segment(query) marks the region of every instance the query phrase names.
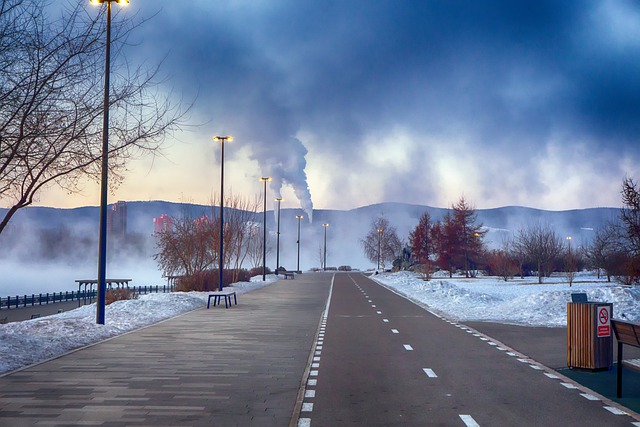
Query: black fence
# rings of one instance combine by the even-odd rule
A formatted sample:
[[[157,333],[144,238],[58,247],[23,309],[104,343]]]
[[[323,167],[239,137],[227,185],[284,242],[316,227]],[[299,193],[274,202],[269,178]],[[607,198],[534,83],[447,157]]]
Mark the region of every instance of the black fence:
[[[57,292],[42,294],[33,294],[13,297],[9,296],[5,298],[0,297],[0,310],[50,304],[77,300],[80,306],[81,302],[85,304],[91,303],[96,299],[97,290],[90,290],[88,291],[73,291]],[[173,292],[175,286],[163,285],[153,285],[149,286],[131,286],[127,288],[138,295],[153,293],[162,293]]]

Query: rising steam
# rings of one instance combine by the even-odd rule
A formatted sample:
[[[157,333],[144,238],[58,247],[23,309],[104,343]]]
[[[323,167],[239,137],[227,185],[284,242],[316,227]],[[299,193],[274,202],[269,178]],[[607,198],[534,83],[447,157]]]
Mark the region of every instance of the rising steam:
[[[263,176],[267,176],[271,177],[270,188],[276,198],[281,197],[281,192],[283,185],[287,184],[292,186],[302,209],[306,214],[309,222],[312,222],[313,209],[313,205],[305,171],[306,165],[306,155],[308,151],[300,140],[293,137],[289,137],[272,145],[262,144],[258,144],[254,146],[253,157],[260,165]]]

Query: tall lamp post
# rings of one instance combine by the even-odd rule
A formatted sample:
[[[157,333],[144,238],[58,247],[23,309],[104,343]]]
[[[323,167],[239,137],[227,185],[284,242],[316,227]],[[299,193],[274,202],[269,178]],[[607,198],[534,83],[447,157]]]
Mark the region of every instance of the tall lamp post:
[[[264,189],[263,212],[263,279],[262,277],[263,282],[266,281],[266,214],[267,208],[266,204],[267,196],[267,182],[272,179],[269,177],[261,177],[260,179],[264,184]]]
[[[296,215],[296,219],[298,220],[297,235],[297,268],[296,270],[299,274],[300,270],[300,223],[302,218],[305,218],[301,215]]]
[[[381,257],[381,236],[383,232],[383,229],[379,228],[378,230],[377,228],[378,236],[378,263],[377,267],[378,271],[380,269]]]
[[[277,227],[277,234],[276,255],[276,267],[275,272],[277,276],[279,273],[279,249],[280,227],[280,219],[281,203],[283,199],[282,197],[274,199],[278,202]]]
[[[231,141],[234,139],[230,136],[215,136],[213,139],[221,142],[221,172],[220,203],[220,231],[219,260],[219,290],[223,291],[223,271],[224,255],[223,251],[224,247],[224,211],[223,207],[224,203],[224,143],[227,141]]]
[[[109,95],[110,73],[111,17],[111,3],[115,2],[123,6],[129,2],[129,0],[89,0],[94,5],[99,5],[106,2],[106,21],[105,64],[103,112],[103,131],[101,173],[101,186],[99,230],[98,273],[97,300],[96,305],[96,323],[105,325],[106,298],[106,264],[107,242],[107,205],[108,169],[109,131]]]
[[[327,253],[327,229],[329,226],[329,224],[327,223],[323,223],[322,225],[324,228],[324,261],[323,270],[326,271],[327,265],[326,267]]]

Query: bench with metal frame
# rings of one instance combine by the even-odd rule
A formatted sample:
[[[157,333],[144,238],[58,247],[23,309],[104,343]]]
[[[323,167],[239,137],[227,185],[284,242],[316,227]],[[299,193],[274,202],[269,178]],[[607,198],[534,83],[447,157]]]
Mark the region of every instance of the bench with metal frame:
[[[211,308],[210,307],[211,301],[213,298],[213,304],[214,308],[217,304],[219,304],[222,298],[224,298],[225,304],[225,309],[232,305],[231,301],[231,297],[233,297],[233,301],[237,306],[237,296],[235,291],[221,291],[210,294],[209,294],[208,298],[207,309]]]
[[[640,348],[640,324],[615,319],[611,319],[611,324],[618,343],[617,352],[618,350],[617,361],[617,387],[616,391],[618,399],[622,397],[622,376],[623,354],[623,345],[629,345],[635,347]]]
[[[285,280],[288,279],[294,279],[295,277],[295,276],[294,272],[284,272],[283,275]]]

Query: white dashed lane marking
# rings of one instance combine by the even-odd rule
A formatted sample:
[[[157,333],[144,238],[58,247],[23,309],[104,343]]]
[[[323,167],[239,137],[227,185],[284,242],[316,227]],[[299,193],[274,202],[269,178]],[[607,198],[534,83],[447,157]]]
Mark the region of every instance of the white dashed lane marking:
[[[613,407],[605,406],[604,409],[616,415],[627,415],[627,413],[617,408]]]
[[[581,393],[581,396],[588,400],[595,401],[601,400],[599,398],[590,394],[586,393]]]
[[[437,376],[433,370],[429,368],[423,368],[424,373],[430,378],[437,378]]]
[[[392,333],[397,334],[400,332],[396,329],[391,329]]]
[[[406,344],[404,345],[403,345],[405,349],[405,350],[410,351],[414,350],[413,349],[411,345]]]
[[[577,389],[577,388],[574,384],[568,383],[562,383],[560,384],[568,389]]]
[[[475,421],[471,415],[459,415],[461,419],[467,427],[479,427],[479,424]]]

